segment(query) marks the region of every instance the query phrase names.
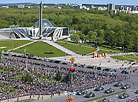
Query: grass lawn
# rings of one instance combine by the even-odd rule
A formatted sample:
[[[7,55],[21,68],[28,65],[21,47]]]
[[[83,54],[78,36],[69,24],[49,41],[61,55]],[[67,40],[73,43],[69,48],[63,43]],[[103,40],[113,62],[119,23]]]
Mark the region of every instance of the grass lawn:
[[[113,52],[102,50],[100,50],[96,53],[104,53],[111,54],[115,54],[117,52]]]
[[[60,50],[56,50],[58,49],[54,47],[49,45],[49,44],[42,42],[36,42],[36,43],[29,45],[31,46],[26,46],[26,53],[28,53],[32,54],[36,56],[45,57],[56,57],[65,56],[65,53]],[[24,54],[24,48],[16,50],[13,52],[20,53]],[[46,54],[44,53],[48,51],[49,52],[53,52],[53,54]]]
[[[134,61],[133,59],[126,58],[122,56],[112,56],[110,57],[115,58],[119,60],[123,60],[135,62]]]
[[[13,43],[13,48],[16,48],[17,47],[25,44],[30,42],[32,41],[26,40],[3,40],[5,41],[0,41],[0,52],[1,51],[3,50],[6,51],[10,49],[12,49],[12,41]],[[2,49],[1,47],[7,47]]]
[[[56,42],[60,45],[63,44],[63,47],[68,48],[66,49],[72,48],[70,50],[76,53],[79,52],[81,52],[79,53],[83,55],[84,54],[88,54],[93,52],[96,51],[95,49],[91,48],[85,47],[81,45],[83,43],[78,43],[77,45],[73,45],[68,43],[66,44],[63,42]]]
[[[127,57],[138,61],[138,56],[136,57],[132,54],[128,54],[130,55],[124,55]]]
[[[64,40],[57,40],[59,41],[66,42],[74,44],[77,44],[90,47],[94,47],[90,45],[91,44],[83,43],[77,43]]]
[[[115,52],[122,52],[124,51],[116,48],[111,48],[110,46],[102,45],[104,46],[99,46],[100,49],[103,49]]]
[[[123,50],[116,48],[111,48],[110,46],[102,45],[103,46],[99,46],[99,47],[101,50],[97,52],[100,53],[105,53],[112,54],[116,53],[123,52]],[[64,40],[60,40],[58,41],[66,42],[74,44],[85,45],[83,46],[94,47],[90,45],[91,44],[83,43],[77,43],[71,42]],[[103,51],[105,50],[109,50],[107,51]],[[110,52],[111,51],[113,52]],[[102,50],[102,49],[103,49],[103,50]]]

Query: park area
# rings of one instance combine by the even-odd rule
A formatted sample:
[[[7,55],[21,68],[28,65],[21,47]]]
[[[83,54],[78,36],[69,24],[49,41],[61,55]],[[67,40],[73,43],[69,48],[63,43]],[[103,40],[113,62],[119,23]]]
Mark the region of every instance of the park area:
[[[129,55],[125,55],[115,56],[111,56],[111,58],[114,58],[120,60],[130,61],[133,62],[138,61],[138,56],[136,56],[132,54],[127,54]]]
[[[4,41],[0,41],[0,51],[6,51],[10,49],[12,49],[12,47],[15,48],[28,43],[32,41],[26,40],[2,40]]]
[[[54,47],[53,46],[46,43],[40,41],[39,43],[39,41],[37,42],[32,44],[28,46],[27,46],[16,50],[13,52],[20,53],[24,54],[24,52],[26,48],[26,53],[29,53],[35,56],[44,57],[59,57],[67,55],[68,54],[66,54],[62,51]]]
[[[82,55],[86,55],[94,52],[95,50],[96,52],[96,48],[95,48],[88,44],[82,43],[74,43],[65,41],[61,40],[63,41],[59,41],[56,43],[74,52]]]
[[[77,43],[64,40],[60,40],[56,42],[60,45],[61,45],[66,48],[72,50],[72,51],[77,53],[78,51],[80,54],[84,54],[93,55],[93,52],[97,50],[94,46],[93,44],[83,43]],[[110,46],[104,45],[98,46],[99,50],[96,52],[99,53],[105,53],[110,54],[123,53],[123,50],[115,47],[113,48]]]

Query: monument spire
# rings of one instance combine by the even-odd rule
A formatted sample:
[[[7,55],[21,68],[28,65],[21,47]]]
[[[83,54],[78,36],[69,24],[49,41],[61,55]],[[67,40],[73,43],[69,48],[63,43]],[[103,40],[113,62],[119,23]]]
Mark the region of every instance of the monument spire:
[[[40,36],[40,40],[42,36],[42,11],[43,7],[42,0],[41,0],[39,13],[39,26]]]

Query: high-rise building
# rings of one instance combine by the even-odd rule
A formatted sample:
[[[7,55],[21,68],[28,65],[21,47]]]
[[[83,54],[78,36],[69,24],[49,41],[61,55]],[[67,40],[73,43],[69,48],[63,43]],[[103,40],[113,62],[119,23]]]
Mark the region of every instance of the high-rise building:
[[[18,5],[18,8],[24,8],[26,6],[22,5]]]
[[[76,5],[75,4],[74,9],[83,9],[88,10],[90,9],[85,6],[81,4],[82,5]]]
[[[137,6],[132,6],[132,11],[137,11]]]
[[[107,5],[108,11],[113,10],[115,10],[115,4],[110,4],[112,3],[108,4]]]

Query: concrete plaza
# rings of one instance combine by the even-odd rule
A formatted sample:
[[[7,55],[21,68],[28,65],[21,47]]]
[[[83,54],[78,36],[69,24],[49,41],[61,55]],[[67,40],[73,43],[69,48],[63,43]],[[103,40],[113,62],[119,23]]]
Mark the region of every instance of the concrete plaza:
[[[121,68],[129,67],[131,64],[129,62],[117,60],[110,57],[109,56],[105,58],[104,57],[94,58],[91,56],[81,56],[77,57],[67,56],[65,57],[56,57],[50,58],[48,59],[58,60],[66,62],[70,62],[71,57],[72,58],[75,58],[76,59],[75,63],[79,64],[83,64],[92,66],[96,66],[108,68],[114,68],[112,69]]]

